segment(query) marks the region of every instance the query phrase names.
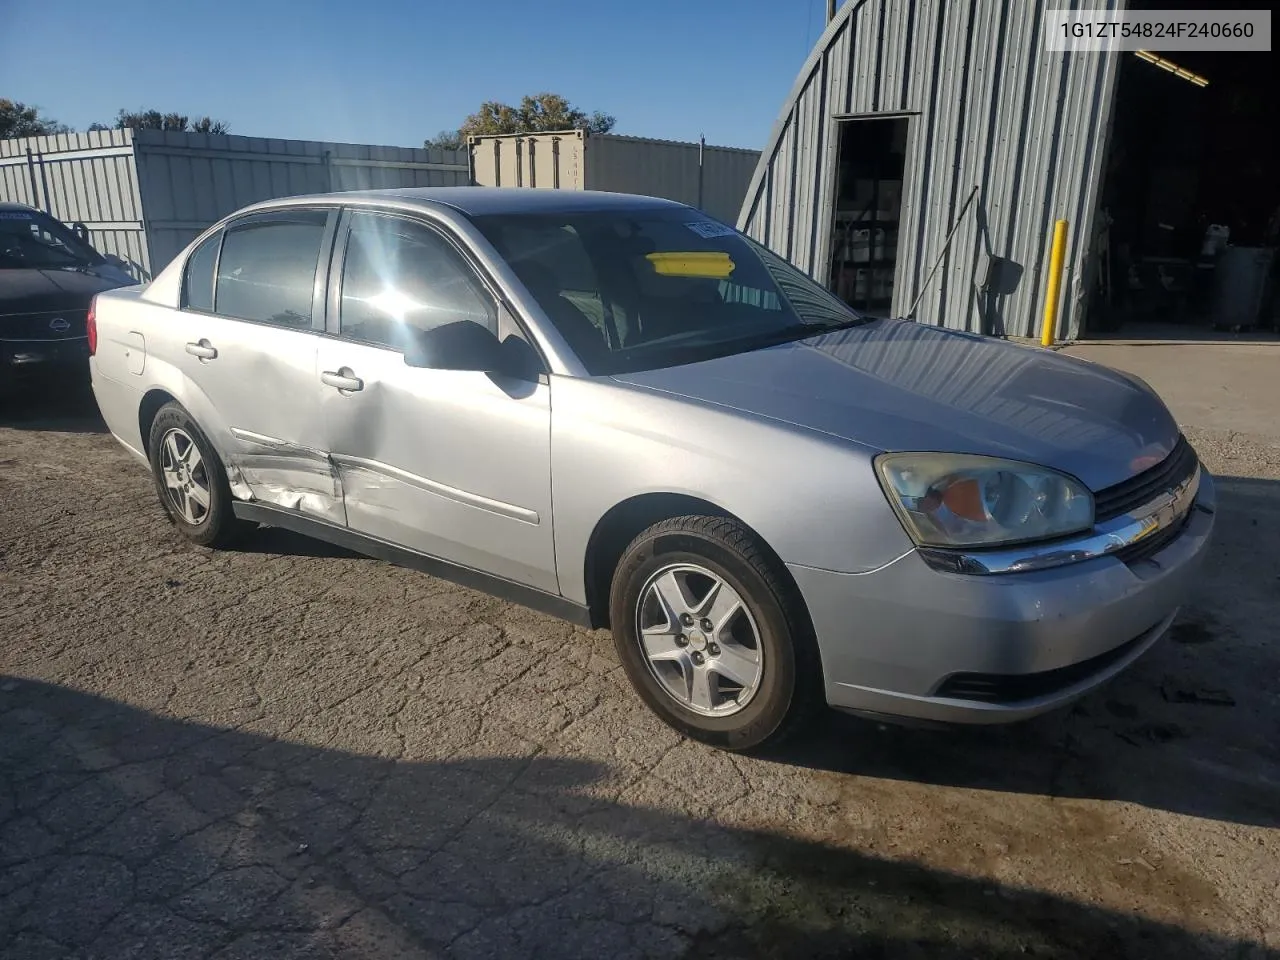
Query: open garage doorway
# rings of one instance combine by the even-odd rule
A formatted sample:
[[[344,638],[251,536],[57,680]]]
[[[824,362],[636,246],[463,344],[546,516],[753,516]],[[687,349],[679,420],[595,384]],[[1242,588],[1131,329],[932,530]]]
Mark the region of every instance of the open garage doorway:
[[[1280,243],[1280,140],[1274,135],[1280,124],[1275,58],[1273,52],[1123,52],[1113,113],[1110,146],[1093,247],[1095,259],[1086,324],[1086,336],[1197,339],[1228,333],[1260,333],[1267,339],[1280,322],[1276,250]],[[1138,8],[1177,6],[1168,0],[1133,5]]]
[[[837,120],[839,136],[836,185],[828,285],[840,298],[855,308],[872,315],[888,316],[891,310],[897,261],[908,128],[907,117],[869,117]]]

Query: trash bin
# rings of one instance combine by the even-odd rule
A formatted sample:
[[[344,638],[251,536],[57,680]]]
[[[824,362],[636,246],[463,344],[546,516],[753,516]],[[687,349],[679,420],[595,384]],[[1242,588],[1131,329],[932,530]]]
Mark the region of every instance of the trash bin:
[[[1270,247],[1243,247],[1229,246],[1220,254],[1215,271],[1215,286],[1211,318],[1215,328],[1237,330],[1255,327],[1261,320],[1275,249]]]

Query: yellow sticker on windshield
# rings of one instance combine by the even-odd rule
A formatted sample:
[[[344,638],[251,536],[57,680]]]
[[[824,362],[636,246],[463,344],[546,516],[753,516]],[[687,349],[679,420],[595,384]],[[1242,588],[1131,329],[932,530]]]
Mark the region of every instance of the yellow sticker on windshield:
[[[647,254],[645,258],[651,262],[656,273],[663,276],[671,276],[722,280],[730,277],[736,265],[727,253],[717,251],[703,252],[692,251],[688,252],[664,252]]]

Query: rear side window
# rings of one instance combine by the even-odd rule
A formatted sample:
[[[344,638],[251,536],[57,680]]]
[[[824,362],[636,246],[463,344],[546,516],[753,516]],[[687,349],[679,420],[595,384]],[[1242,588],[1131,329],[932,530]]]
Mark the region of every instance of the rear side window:
[[[227,230],[218,264],[215,291],[215,309],[219,315],[304,330],[314,329],[314,287],[326,216],[324,211],[297,211],[254,221]]]
[[[223,233],[219,232],[202,243],[191,256],[187,262],[183,285],[183,307],[206,312],[214,312],[214,270]]]
[[[401,350],[414,331],[425,331],[441,325],[459,321],[475,322],[497,333],[496,309],[471,268],[443,237],[422,224],[394,217],[361,212],[353,214],[343,265],[340,310],[340,332],[344,337]]]

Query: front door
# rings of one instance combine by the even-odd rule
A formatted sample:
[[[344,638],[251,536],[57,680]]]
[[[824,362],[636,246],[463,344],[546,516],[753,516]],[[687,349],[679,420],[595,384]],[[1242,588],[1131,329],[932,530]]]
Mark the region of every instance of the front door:
[[[183,311],[171,334],[178,339],[164,353],[174,357],[199,395],[191,400],[193,416],[206,425],[222,453],[234,491],[271,504],[296,510],[339,524],[344,521],[339,481],[324,448],[323,425],[316,401],[317,351],[323,329],[324,278],[318,264],[327,263],[338,211],[289,208],[232,221],[223,232],[206,240],[190,257],[184,279]]]
[[[319,347],[320,406],[326,428],[327,448],[340,476],[348,526],[357,532],[552,593],[558,592],[552,533],[550,455],[550,400],[548,383],[472,372],[410,368],[401,351],[406,333],[460,320],[480,323],[503,335],[519,335],[513,330],[499,330],[500,308],[459,246],[423,221],[357,210],[347,215],[335,256],[337,284],[330,301],[337,311],[337,337],[325,338]]]

